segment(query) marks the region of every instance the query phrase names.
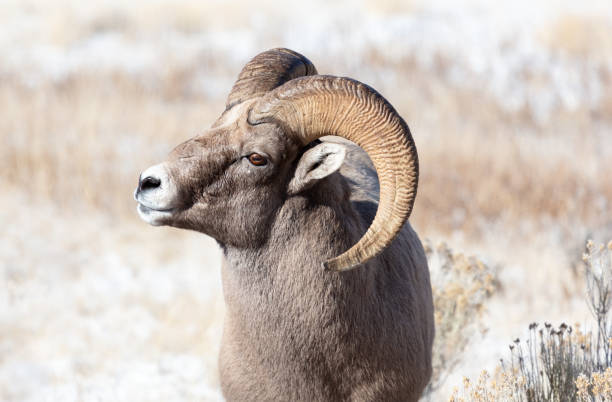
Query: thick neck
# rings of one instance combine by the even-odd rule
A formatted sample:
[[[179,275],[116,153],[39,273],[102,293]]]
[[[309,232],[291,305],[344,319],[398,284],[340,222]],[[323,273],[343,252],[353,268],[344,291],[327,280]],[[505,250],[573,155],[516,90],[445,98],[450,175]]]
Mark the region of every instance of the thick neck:
[[[328,259],[337,256],[358,241],[367,228],[367,224],[354,210],[349,200],[349,189],[341,176],[335,174],[332,180],[325,180],[306,194],[288,199],[278,213],[271,228],[268,241],[261,247],[256,249],[226,248],[223,272],[224,292],[229,315],[245,317],[254,314],[264,319],[264,311],[288,314],[308,314],[308,305],[317,304],[316,309],[326,308],[334,316],[344,309],[352,310],[354,302],[360,305],[374,286],[372,277],[375,273],[366,266],[342,273],[323,271],[322,263]]]

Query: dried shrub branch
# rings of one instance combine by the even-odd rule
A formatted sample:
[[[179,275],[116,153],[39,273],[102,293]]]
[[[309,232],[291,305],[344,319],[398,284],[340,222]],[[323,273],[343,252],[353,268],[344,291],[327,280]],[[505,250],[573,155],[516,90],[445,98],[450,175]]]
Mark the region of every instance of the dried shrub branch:
[[[476,257],[456,253],[445,243],[434,246],[429,242],[425,242],[425,249],[432,276],[432,284],[435,312],[436,336],[433,349],[433,372],[432,379],[424,395],[430,395],[443,384],[449,374],[461,360],[462,352],[470,341],[479,333],[484,333],[487,329],[480,319],[485,309],[485,303],[495,291],[496,285],[494,269]]]
[[[599,402],[612,400],[612,320],[609,314],[612,301],[612,240],[607,247],[588,241],[584,257],[587,292],[587,302],[593,314],[597,326],[594,331],[582,331],[579,324],[569,326],[563,323],[557,328],[546,322],[542,328],[536,323],[530,324],[528,339],[522,342],[518,337],[509,347],[511,354],[509,361],[502,361],[491,381],[485,371],[475,384],[466,378],[462,390],[456,389],[449,401],[490,401],[537,402],[541,401],[560,402],[578,401]]]

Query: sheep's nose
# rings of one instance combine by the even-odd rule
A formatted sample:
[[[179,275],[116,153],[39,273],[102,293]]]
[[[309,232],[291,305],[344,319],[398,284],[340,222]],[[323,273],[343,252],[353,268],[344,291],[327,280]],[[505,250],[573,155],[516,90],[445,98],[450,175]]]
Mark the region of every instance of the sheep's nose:
[[[138,189],[139,192],[157,188],[161,185],[161,181],[159,178],[152,176],[147,176],[139,180]]]
[[[176,186],[169,175],[166,167],[166,163],[151,166],[140,174],[137,187],[134,193],[134,199],[148,208],[160,210],[174,208],[178,202],[178,191]]]

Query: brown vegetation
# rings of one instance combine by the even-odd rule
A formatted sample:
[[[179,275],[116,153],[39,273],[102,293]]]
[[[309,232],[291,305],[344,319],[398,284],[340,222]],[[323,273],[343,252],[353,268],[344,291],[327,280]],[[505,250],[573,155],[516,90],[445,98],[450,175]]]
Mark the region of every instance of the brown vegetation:
[[[585,265],[584,269],[587,285],[587,300],[595,318],[596,326],[592,331],[582,331],[580,324],[569,326],[563,322],[557,329],[547,322],[541,327],[536,322],[529,325],[528,339],[522,341],[517,337],[509,347],[511,354],[509,361],[502,360],[492,379],[485,370],[475,383],[465,377],[463,391],[456,390],[449,401],[532,401],[536,402],[595,401],[607,401],[612,399],[612,318],[609,314],[612,306],[612,240],[605,248],[603,244],[596,246],[591,240],[587,245],[587,252],[584,256]]]

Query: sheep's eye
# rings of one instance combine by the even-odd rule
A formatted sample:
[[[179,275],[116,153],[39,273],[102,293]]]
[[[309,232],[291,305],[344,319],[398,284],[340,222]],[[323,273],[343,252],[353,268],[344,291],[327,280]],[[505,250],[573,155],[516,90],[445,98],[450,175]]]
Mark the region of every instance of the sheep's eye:
[[[249,162],[254,165],[258,166],[262,166],[267,164],[267,159],[263,156],[259,154],[255,153],[254,153],[248,156],[248,158]]]

